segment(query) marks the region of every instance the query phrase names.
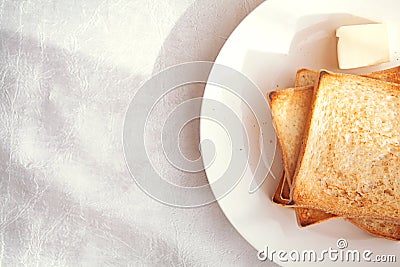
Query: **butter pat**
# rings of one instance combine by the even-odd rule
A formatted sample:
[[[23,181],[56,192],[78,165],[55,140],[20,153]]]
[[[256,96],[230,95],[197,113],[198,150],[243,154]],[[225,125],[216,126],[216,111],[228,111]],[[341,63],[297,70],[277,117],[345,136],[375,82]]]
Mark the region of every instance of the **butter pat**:
[[[340,69],[350,69],[374,65],[390,61],[390,54],[389,49],[387,29],[385,24],[367,24],[363,25],[358,25],[342,26],[336,30],[336,37],[339,38],[337,47],[338,61]]]

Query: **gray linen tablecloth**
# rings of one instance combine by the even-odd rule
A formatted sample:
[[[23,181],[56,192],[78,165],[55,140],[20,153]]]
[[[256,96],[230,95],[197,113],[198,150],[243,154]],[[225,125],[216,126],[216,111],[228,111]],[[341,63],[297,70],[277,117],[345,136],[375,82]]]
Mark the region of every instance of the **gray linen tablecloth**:
[[[154,200],[141,191],[131,177],[124,161],[122,142],[122,131],[124,115],[132,97],[141,84],[153,74],[174,64],[196,60],[213,60],[232,31],[245,16],[263,1],[259,0],[182,0],[156,1],[121,0],[99,1],[95,0],[57,1],[42,0],[12,1],[2,0],[0,4],[0,82],[1,86],[0,117],[1,154],[0,169],[0,266],[258,266],[271,266],[257,261],[256,252],[231,225],[216,203],[195,209],[183,209],[166,206]],[[146,134],[149,145],[149,152],[155,165],[171,181],[184,183],[188,177],[178,172],[158,153],[159,125],[165,120],[166,112],[184,100],[203,95],[201,90],[188,90],[184,88],[167,95],[160,104]],[[198,156],[198,123],[190,123],[181,135],[181,146],[189,158]],[[206,183],[206,175],[202,172],[189,177],[196,184]]]

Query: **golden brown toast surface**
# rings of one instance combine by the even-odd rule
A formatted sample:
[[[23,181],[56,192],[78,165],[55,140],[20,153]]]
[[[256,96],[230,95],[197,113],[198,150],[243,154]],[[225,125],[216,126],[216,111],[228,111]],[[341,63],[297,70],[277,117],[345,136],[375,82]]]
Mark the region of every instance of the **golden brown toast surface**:
[[[400,172],[400,85],[353,75],[322,72],[315,92],[313,105],[306,131],[302,150],[296,172],[293,193],[293,199],[295,203],[306,207],[319,209],[347,217],[364,217],[383,218],[396,221],[400,219],[400,194],[397,190],[400,182],[397,177]]]
[[[301,139],[297,139],[297,143],[286,136],[293,134],[297,135],[305,130],[298,126],[294,128],[299,132],[295,133],[289,130],[283,131],[282,129],[285,129],[291,125],[296,124],[293,120],[303,121],[303,128],[306,120],[305,112],[295,113],[293,116],[286,116],[286,120],[278,120],[282,124],[286,124],[282,127],[279,123],[276,127],[281,129],[281,137],[283,139],[281,142],[284,146],[283,152],[286,153],[285,149],[289,151],[287,158],[296,157],[301,143]],[[363,229],[375,235],[397,240],[400,227],[396,224],[381,220],[377,224],[376,220],[359,218],[355,219],[349,219],[349,220]],[[299,226],[306,226],[328,219],[333,216],[322,211],[304,208],[295,208]],[[284,97],[288,102],[295,106],[294,111],[301,107],[309,109],[311,102],[309,95],[313,93],[303,89],[298,90],[292,90]],[[313,84],[318,75],[317,71],[302,69],[297,72],[296,79],[296,86],[309,86]],[[400,67],[369,74],[367,75],[371,77],[388,81],[400,82]],[[276,191],[282,191],[282,188],[286,187],[282,196],[285,202],[280,204],[287,204],[289,200],[288,189],[289,187],[287,183],[285,185],[285,178],[282,177],[280,186],[281,188]],[[284,108],[292,108],[285,104],[284,106],[274,107],[278,117],[280,115],[279,110],[284,110]],[[271,106],[275,106],[280,101],[271,103]],[[290,140],[293,142],[286,144],[286,140]],[[285,111],[284,114],[289,114],[290,112]],[[302,118],[297,114],[303,114]],[[297,150],[297,152],[292,152],[292,150]],[[292,101],[289,97],[293,97]],[[297,148],[292,148],[297,146]]]

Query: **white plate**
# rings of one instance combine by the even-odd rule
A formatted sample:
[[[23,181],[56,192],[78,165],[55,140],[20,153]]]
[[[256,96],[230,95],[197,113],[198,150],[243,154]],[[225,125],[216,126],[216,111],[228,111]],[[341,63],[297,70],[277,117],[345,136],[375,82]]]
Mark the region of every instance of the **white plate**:
[[[232,34],[221,51],[216,62],[239,71],[249,77],[265,94],[269,89],[290,87],[294,85],[295,70],[304,67],[317,69],[324,68],[337,72],[336,45],[335,30],[338,26],[373,22],[387,22],[392,62],[378,66],[348,71],[355,73],[363,73],[399,65],[400,45],[400,22],[398,18],[399,2],[386,0],[382,1],[329,1],[307,0],[298,1],[282,0],[269,0],[262,4],[245,19]],[[271,200],[277,181],[268,177],[259,190],[250,195],[249,187],[254,175],[254,166],[260,154],[258,143],[260,131],[272,136],[271,118],[268,109],[262,115],[261,130],[252,123],[245,105],[238,104],[238,99],[226,90],[208,84],[203,98],[213,99],[230,107],[241,119],[246,128],[250,143],[236,143],[232,148],[226,149],[232,142],[218,124],[206,119],[201,119],[201,141],[208,139],[215,143],[215,159],[207,158],[212,151],[206,151],[207,147],[202,147],[204,162],[213,162],[206,170],[209,181],[214,191],[212,183],[216,181],[224,171],[232,153],[239,153],[253,148],[243,177],[234,189],[226,196],[217,201],[232,224],[247,241],[258,250],[268,247],[269,251],[314,250],[318,253],[329,248],[338,249],[336,242],[340,238],[345,238],[349,244],[347,249],[363,251],[367,249],[373,252],[372,256],[380,254],[395,254],[400,261],[400,248],[398,243],[374,237],[341,219],[336,219],[303,229],[298,229],[293,211],[273,204]],[[283,167],[279,159],[274,162],[273,173],[278,177]],[[263,150],[268,154],[273,153],[273,141]],[[281,265],[290,265],[291,261],[281,262],[276,255],[273,260]],[[206,113],[207,106],[202,106],[202,114]],[[260,107],[265,99],[259,99]],[[323,263],[332,263],[329,259]]]

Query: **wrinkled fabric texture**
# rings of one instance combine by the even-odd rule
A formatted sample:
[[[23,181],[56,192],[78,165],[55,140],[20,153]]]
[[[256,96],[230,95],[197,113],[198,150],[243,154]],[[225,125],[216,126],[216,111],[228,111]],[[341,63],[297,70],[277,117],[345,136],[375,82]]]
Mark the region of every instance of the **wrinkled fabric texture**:
[[[268,266],[272,263],[262,263],[257,260],[256,252],[234,229],[216,203],[195,209],[182,209],[166,206],[152,199],[140,190],[130,175],[125,163],[122,144],[122,132],[124,115],[131,99],[140,85],[154,73],[174,64],[196,60],[214,60],[230,33],[247,14],[262,2],[261,0],[219,1],[204,0],[142,1],[115,0],[107,1],[88,0],[66,1],[4,1],[0,1],[0,121],[0,173],[0,266],[222,266]],[[207,182],[204,172],[189,175],[179,172],[164,159],[157,144],[162,124],[168,111],[184,100],[203,95],[203,87],[185,87],[168,94],[157,107],[149,123],[145,138],[149,141],[149,153],[155,165],[167,179],[179,183],[203,184]],[[180,142],[184,153],[189,157],[198,158],[198,122],[193,122],[182,132]]]

